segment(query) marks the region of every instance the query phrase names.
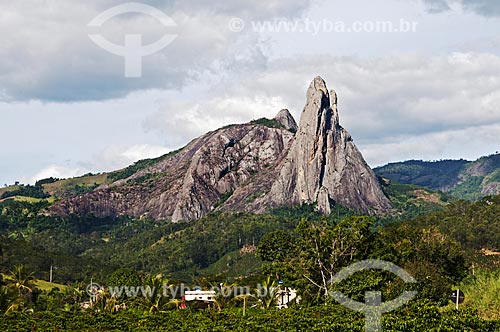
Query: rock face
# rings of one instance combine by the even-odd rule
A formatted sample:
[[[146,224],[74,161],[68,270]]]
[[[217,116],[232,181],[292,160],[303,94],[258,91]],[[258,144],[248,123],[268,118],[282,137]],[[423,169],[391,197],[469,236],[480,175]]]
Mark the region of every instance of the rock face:
[[[392,206],[380,188],[376,176],[364,160],[348,132],[340,126],[337,108],[337,95],[333,90],[329,93],[325,83],[322,78],[316,77],[308,88],[306,105],[302,113],[298,129],[278,178],[271,188],[269,199],[275,206],[317,202],[318,210],[328,214],[333,203],[339,203],[347,207],[369,213],[375,213],[387,211]]]
[[[295,120],[287,109],[282,109],[274,118],[274,120],[278,121],[284,128],[294,133],[297,132],[298,128],[297,124]]]
[[[93,214],[99,217],[125,215],[158,219],[169,219],[173,221],[198,219],[211,211],[248,211],[262,213],[273,207],[288,206],[303,203],[317,203],[318,210],[329,214],[332,205],[336,203],[371,214],[385,213],[391,208],[391,204],[382,191],[373,172],[366,163],[347,132],[339,123],[336,94],[327,90],[325,82],[319,77],[315,77],[307,92],[307,101],[298,126],[288,110],[281,110],[274,119],[284,128],[273,128],[255,123],[229,126],[206,134],[194,140],[177,153],[160,158],[154,165],[139,170],[131,176],[100,187],[92,192],[59,201],[51,208],[51,212],[58,215],[77,214]]]
[[[125,215],[136,217],[149,217],[154,219],[191,220],[198,219],[211,211],[225,206],[223,197],[237,192],[247,198],[255,192],[261,192],[270,190],[270,184],[266,181],[261,182],[256,178],[274,171],[293,137],[293,133],[285,129],[253,124],[243,124],[229,127],[208,133],[194,140],[174,155],[161,159],[154,165],[140,170],[126,179],[122,179],[107,185],[102,185],[92,192],[62,200],[52,206],[52,212],[59,215],[76,214],[92,214],[99,217]]]

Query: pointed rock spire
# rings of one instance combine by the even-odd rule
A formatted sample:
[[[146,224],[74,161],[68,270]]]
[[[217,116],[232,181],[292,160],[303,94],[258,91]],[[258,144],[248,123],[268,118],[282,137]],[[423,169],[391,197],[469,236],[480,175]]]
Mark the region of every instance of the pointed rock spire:
[[[348,132],[340,126],[337,108],[337,95],[333,89],[330,95],[323,79],[318,76],[311,83],[307,92],[307,101],[301,116],[299,128],[280,173],[279,177],[273,185],[270,192],[269,198],[276,205],[290,205],[304,203],[317,203],[317,209],[325,213],[329,213],[332,203],[338,202],[347,207],[369,213],[386,212],[392,205],[383,193],[373,172],[364,160],[361,154],[354,144]]]
[[[334,90],[332,90],[332,95],[329,94],[325,81],[318,75],[311,83],[307,91],[307,99],[306,104],[300,118],[299,130],[302,130],[303,135],[312,136],[316,136],[321,135],[321,130],[325,131],[339,129],[339,123],[337,109],[337,96]]]
[[[327,89],[325,81],[319,76],[318,76],[313,79],[307,91],[307,103],[308,105],[311,101],[313,102],[317,100],[321,101],[325,101],[328,108],[329,104],[329,96],[328,89]]]

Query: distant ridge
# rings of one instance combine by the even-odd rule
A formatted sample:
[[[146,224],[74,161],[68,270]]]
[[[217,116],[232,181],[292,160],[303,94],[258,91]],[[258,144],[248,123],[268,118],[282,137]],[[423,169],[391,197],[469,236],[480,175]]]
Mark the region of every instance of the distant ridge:
[[[500,194],[500,154],[496,153],[488,156],[482,157],[475,161],[459,160],[426,161],[416,160],[412,160],[401,162],[391,163],[381,167],[375,168],[375,172],[379,175],[393,181],[405,184],[414,184],[422,186],[432,190],[439,190],[450,194],[456,197],[471,200],[476,200],[484,196]]]

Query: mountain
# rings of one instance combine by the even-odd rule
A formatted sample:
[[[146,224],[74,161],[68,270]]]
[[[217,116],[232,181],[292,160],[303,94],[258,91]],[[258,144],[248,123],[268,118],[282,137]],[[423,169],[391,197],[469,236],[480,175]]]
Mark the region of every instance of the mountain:
[[[323,79],[317,76],[307,89],[307,100],[298,126],[288,110],[281,110],[274,119],[258,119],[245,124],[227,126],[196,138],[185,147],[162,157],[139,162],[123,170],[109,174],[107,183],[103,183],[87,192],[63,199],[51,206],[51,213],[59,215],[94,215],[98,217],[127,215],[133,217],[149,217],[154,219],[195,220],[212,211],[243,211],[263,213],[272,208],[315,202],[319,211],[327,214],[335,203],[367,214],[386,214],[391,208],[391,203],[382,190],[375,174],[366,163],[347,131],[340,126],[335,91],[329,92]]]
[[[475,161],[457,160],[427,161],[413,160],[402,162],[392,163],[374,169],[377,174],[390,180],[404,184],[414,184],[422,186],[432,190],[437,190],[445,192],[459,198],[474,200],[490,195],[495,195],[500,193],[500,154],[493,154],[493,155],[482,157]]]
[[[370,213],[386,212],[391,206],[388,200],[382,192],[375,175],[363,158],[348,132],[340,126],[337,105],[337,95],[333,90],[329,93],[325,83],[320,77],[316,77],[311,84],[307,92],[307,102],[302,114],[297,133],[291,143],[287,158],[283,162],[278,179],[272,186],[268,199],[274,206],[316,202],[319,210],[328,214],[333,203],[337,203],[350,208]]]

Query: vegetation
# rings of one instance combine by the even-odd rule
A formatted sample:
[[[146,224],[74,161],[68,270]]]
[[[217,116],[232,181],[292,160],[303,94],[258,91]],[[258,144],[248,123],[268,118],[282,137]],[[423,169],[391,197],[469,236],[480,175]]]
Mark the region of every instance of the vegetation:
[[[28,185],[20,185],[17,189],[10,191],[5,191],[0,197],[0,199],[3,199],[11,197],[19,196],[23,196],[42,199],[47,198],[50,196],[44,192],[42,185],[38,184],[34,186]]]
[[[59,330],[84,331],[192,331],[322,331],[364,331],[364,323],[363,316],[338,305],[324,305],[311,307],[300,307],[283,310],[262,310],[255,308],[248,308],[246,317],[242,316],[242,309],[228,309],[221,312],[210,310],[193,311],[189,310],[173,310],[155,314],[133,311],[126,311],[111,315],[97,312],[85,312],[69,314],[62,312],[42,312],[29,315],[21,313],[17,313],[6,316],[0,321],[0,330],[7,332],[34,330],[50,331]],[[484,321],[479,318],[471,311],[462,311],[458,312],[450,311],[442,312],[436,307],[430,304],[420,302],[399,310],[383,315],[382,324],[383,331],[480,331],[484,332],[497,331],[499,327],[498,323]]]
[[[453,196],[463,198],[461,199],[471,200],[471,201],[479,199],[485,196],[485,194],[483,194],[481,189],[484,178],[483,176],[470,176],[458,184],[449,191]]]
[[[14,185],[8,186],[6,183],[5,186],[6,187],[0,188],[0,198],[5,192],[17,190],[21,188],[21,185]]]
[[[214,208],[216,208],[220,206],[225,202],[232,196],[233,192],[232,190],[221,194],[218,201],[214,204]]]
[[[498,169],[493,172],[485,178],[486,180],[486,184],[495,183],[500,183],[500,169]]]
[[[102,184],[109,182],[107,173],[93,174],[89,173],[80,177],[71,178],[67,179],[57,179],[51,178],[38,181],[37,184],[42,185],[44,191],[52,196],[57,197],[67,197],[81,194],[89,192],[93,190]]]
[[[475,203],[462,200],[450,203],[444,210],[435,212],[420,217],[411,223],[423,227],[435,227],[458,242],[467,250],[479,250],[483,248],[494,250],[500,249],[500,225],[498,221],[500,217],[500,195],[493,197],[487,197]]]
[[[280,122],[274,119],[262,118],[258,118],[260,119],[253,120],[250,122],[251,124],[262,125],[271,128],[286,129]]]
[[[179,149],[170,152],[165,155],[156,158],[140,160],[129,166],[121,170],[116,171],[108,174],[108,178],[113,181],[115,181],[127,178],[141,170],[145,169],[158,163],[159,162],[175,155],[183,149]]]
[[[416,290],[418,297],[396,311],[383,315],[382,328],[391,331],[426,330],[452,331],[457,330],[495,331],[500,328],[498,299],[487,291],[499,288],[500,196],[484,198],[476,203],[461,200],[455,201],[445,194],[430,192],[418,186],[384,183],[384,190],[391,198],[398,212],[397,216],[382,218],[365,216],[337,205],[329,216],[320,215],[312,205],[276,209],[261,215],[245,213],[213,213],[195,222],[183,223],[125,218],[98,218],[90,216],[51,217],[44,212],[50,203],[45,200],[35,202],[8,200],[0,202],[0,323],[1,331],[50,330],[98,331],[105,330],[224,330],[247,331],[301,330],[364,331],[364,316],[334,303],[328,292],[336,290],[357,301],[363,302],[366,290],[380,291],[384,302],[394,299],[407,290]],[[204,288],[218,287],[232,290],[230,297],[219,296],[211,309],[201,309],[200,304],[185,304],[179,294],[161,295],[162,286],[181,284]],[[401,267],[416,279],[416,284],[406,284],[396,276],[384,271],[361,271],[336,284],[331,284],[330,279],[345,267],[365,259],[378,259],[391,262]],[[283,287],[296,289],[302,299],[283,310],[276,310],[276,296]],[[152,291],[150,296],[141,296],[129,291],[119,297],[106,286],[133,286],[148,285]],[[458,286],[466,292],[466,301],[459,312],[448,306],[450,292]],[[82,305],[91,299],[85,290],[90,280],[104,286],[96,292],[91,306],[85,310]],[[64,180],[53,179],[37,185],[54,186]],[[56,284],[47,283],[51,266]],[[232,292],[247,285],[248,291]]]
[[[460,160],[445,160],[433,162],[418,160],[412,160],[396,163],[391,163],[385,166],[374,169],[377,174],[392,181],[404,184],[413,184],[428,188],[432,190],[442,190],[448,187],[454,186],[459,180],[458,176],[468,162],[462,159]]]
[[[498,295],[500,291],[500,271],[491,272],[479,271],[473,275],[471,275],[462,282],[457,288],[464,292],[465,297],[464,306],[478,312],[479,316],[484,319],[491,320],[500,320],[500,299]]]
[[[454,200],[452,196],[439,192],[432,192],[423,187],[415,185],[401,184],[394,182],[385,182],[381,180],[382,189],[392,202],[395,212],[385,217],[380,219],[377,223],[378,226],[383,226],[395,221],[407,220],[436,211],[442,210],[449,202]]]
[[[418,160],[413,160],[397,163],[392,163],[375,169],[376,173],[383,177],[402,184],[407,184],[418,185],[431,190],[443,191],[459,199],[477,200],[488,195],[488,193],[500,193],[500,153],[480,158],[474,162],[470,162],[465,160],[443,160],[430,162]]]

